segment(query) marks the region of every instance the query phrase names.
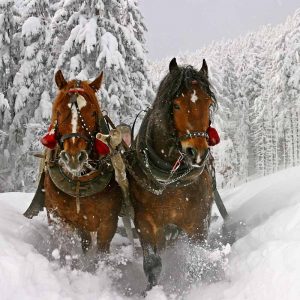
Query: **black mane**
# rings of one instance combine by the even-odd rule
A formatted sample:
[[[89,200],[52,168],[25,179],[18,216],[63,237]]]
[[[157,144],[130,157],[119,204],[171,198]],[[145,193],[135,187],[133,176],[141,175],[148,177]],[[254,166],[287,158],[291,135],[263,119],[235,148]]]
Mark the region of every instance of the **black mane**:
[[[160,84],[158,90],[157,96],[155,102],[162,102],[165,104],[166,100],[168,102],[178,97],[186,90],[192,89],[191,88],[193,80],[198,82],[199,88],[205,91],[213,100],[213,105],[216,106],[217,102],[214,94],[211,89],[211,85],[209,81],[207,76],[202,72],[198,71],[194,68],[191,65],[179,67],[166,75]]]

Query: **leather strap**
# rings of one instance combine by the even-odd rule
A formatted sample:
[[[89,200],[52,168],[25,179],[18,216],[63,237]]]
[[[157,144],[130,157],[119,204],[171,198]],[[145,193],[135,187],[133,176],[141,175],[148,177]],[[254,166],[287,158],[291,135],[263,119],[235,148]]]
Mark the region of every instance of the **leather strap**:
[[[72,137],[77,138],[81,138],[87,141],[88,142],[90,142],[90,139],[83,135],[79,133],[69,133],[71,134],[66,134],[61,137],[60,139],[60,143],[62,143],[67,139],[74,138]]]
[[[190,132],[184,135],[179,137],[179,139],[180,141],[189,139],[194,138],[204,137],[204,138],[208,139],[209,137],[207,133],[208,132],[204,132],[194,131],[195,132]]]

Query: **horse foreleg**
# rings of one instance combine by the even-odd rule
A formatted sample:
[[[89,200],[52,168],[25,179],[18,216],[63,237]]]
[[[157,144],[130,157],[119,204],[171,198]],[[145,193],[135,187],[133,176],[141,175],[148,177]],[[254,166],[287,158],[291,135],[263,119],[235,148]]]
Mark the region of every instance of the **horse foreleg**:
[[[187,224],[186,224],[180,227],[185,231],[191,241],[196,244],[200,244],[204,242],[207,237],[208,233],[209,223],[205,222],[207,221],[205,219],[204,221]]]
[[[154,286],[158,284],[158,280],[161,272],[162,266],[161,258],[158,251],[161,247],[164,241],[163,232],[162,228],[157,228],[155,223],[153,219],[150,215],[145,215],[141,216],[137,215],[136,222],[136,226],[140,237],[143,253],[143,266],[145,274],[148,280],[147,290],[149,290]]]
[[[91,247],[91,243],[92,241],[90,232],[87,231],[83,229],[78,229],[78,233],[81,239],[81,243],[82,249],[84,253],[88,253],[87,252],[90,248]]]
[[[127,216],[123,216],[122,219],[126,233],[127,237],[131,244],[132,248],[132,257],[134,254],[134,240],[133,231],[131,225],[131,219]]]
[[[108,254],[110,249],[110,244],[113,237],[115,233],[117,228],[118,217],[116,214],[116,216],[106,219],[101,222],[97,231],[97,244],[98,252],[104,254]]]
[[[158,279],[159,279],[162,267],[161,257],[158,254],[157,247],[154,246],[149,243],[142,243],[143,255],[143,268],[147,278],[148,282],[147,290],[153,289],[152,288],[152,287],[158,284]]]

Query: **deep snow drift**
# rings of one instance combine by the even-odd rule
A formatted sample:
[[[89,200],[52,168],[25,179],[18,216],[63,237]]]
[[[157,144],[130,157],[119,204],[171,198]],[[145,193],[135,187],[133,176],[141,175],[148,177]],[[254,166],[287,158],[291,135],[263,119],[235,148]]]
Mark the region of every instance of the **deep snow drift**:
[[[220,246],[216,241],[222,240],[216,233],[221,225],[221,218],[213,223],[210,241],[210,248],[188,245],[185,240],[180,241],[174,250],[168,250],[163,256],[164,266],[161,281],[162,285],[155,288],[147,294],[146,299],[186,299],[190,300],[201,299],[231,299],[262,299],[300,299],[300,167],[296,167],[256,180],[230,190],[220,192],[232,217],[231,227],[236,230],[237,240],[232,246]],[[0,299],[141,299],[140,293],[145,286],[141,257],[132,258],[126,240],[118,235],[114,238],[111,257],[105,262],[101,262],[95,267],[95,256],[92,251],[86,258],[82,254],[77,239],[64,240],[52,238],[45,213],[41,213],[36,219],[28,220],[22,216],[30,201],[32,194],[18,193],[0,193]],[[62,248],[67,248],[69,252],[65,258]],[[77,268],[72,268],[75,262]],[[218,213],[214,207],[214,214]]]

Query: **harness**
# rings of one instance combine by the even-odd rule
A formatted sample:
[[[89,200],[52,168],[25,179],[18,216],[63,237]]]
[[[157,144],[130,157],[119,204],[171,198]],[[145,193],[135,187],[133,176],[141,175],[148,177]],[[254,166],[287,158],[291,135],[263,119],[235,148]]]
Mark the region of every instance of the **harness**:
[[[205,169],[210,152],[207,150],[203,156],[201,162],[201,164],[196,167],[186,163],[186,154],[178,149],[179,156],[173,165],[161,158],[147,141],[147,131],[150,113],[149,109],[141,126],[140,132],[145,133],[144,141],[139,141],[142,139],[139,135],[136,143],[139,143],[139,149],[130,153],[125,153],[124,158],[128,171],[141,186],[148,191],[156,195],[161,195],[168,186],[174,186],[178,187],[187,186],[193,183],[197,177],[201,175]],[[203,137],[207,138],[208,134],[206,132],[194,131],[183,136],[175,138],[176,146],[182,140],[198,137]],[[134,145],[136,148],[137,144]]]
[[[66,173],[58,163],[58,152],[56,148],[52,154],[52,158],[48,161],[47,168],[50,178],[57,188],[67,194],[76,198],[77,214],[80,210],[80,198],[87,197],[102,191],[107,187],[113,176],[113,170],[106,160],[102,160],[102,162],[97,161],[97,169],[87,175],[76,177]],[[74,105],[82,127],[86,133],[86,135],[81,133],[70,133],[61,135],[58,130],[58,122],[55,123],[54,133],[61,149],[63,149],[63,142],[71,138],[81,138],[87,142],[87,151],[89,156],[94,149],[95,141],[95,136],[97,132],[92,132],[88,127],[85,120],[80,111],[77,100],[79,94],[83,95],[86,91],[81,87],[81,81],[76,79],[74,88],[69,89],[67,93],[70,97],[70,100],[69,100],[71,111]],[[108,127],[104,117],[98,119],[98,130],[104,133],[108,133]],[[106,165],[101,167],[101,171],[99,168],[99,164]]]

